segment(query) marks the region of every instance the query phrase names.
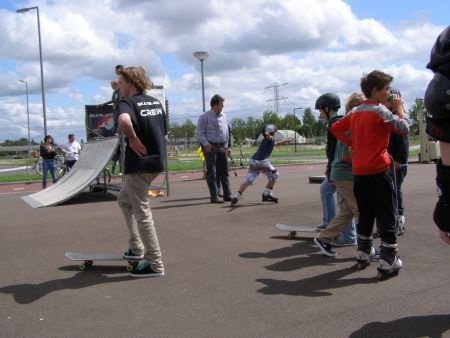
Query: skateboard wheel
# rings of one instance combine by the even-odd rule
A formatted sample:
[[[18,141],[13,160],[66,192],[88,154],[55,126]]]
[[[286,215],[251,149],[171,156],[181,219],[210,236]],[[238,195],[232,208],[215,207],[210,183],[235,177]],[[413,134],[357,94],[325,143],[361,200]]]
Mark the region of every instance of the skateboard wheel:
[[[82,272],[83,271],[86,269],[86,264],[85,263],[81,263],[79,266],[79,268]]]
[[[295,238],[297,233],[295,232],[297,231],[291,231],[290,233],[289,231],[288,237],[289,239],[293,239]]]
[[[126,268],[127,271],[130,272],[132,271],[134,267],[133,264],[128,264]]]

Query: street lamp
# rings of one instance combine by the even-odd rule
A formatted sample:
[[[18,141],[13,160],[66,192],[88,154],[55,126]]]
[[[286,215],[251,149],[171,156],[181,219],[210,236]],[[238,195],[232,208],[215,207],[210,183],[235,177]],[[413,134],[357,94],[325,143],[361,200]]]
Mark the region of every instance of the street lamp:
[[[294,145],[294,151],[297,152],[297,146],[296,148],[297,142],[297,137],[295,127],[294,129],[295,142]],[[296,125],[296,116],[295,112],[296,110],[300,110],[304,108],[302,107],[297,107],[299,108],[294,108],[294,121]]]
[[[28,164],[26,167],[26,171],[28,176],[28,166],[31,163],[31,157],[30,159],[31,153],[31,147],[30,128],[30,124],[29,105],[28,86],[27,81],[23,80],[18,80],[21,82],[25,84],[26,89],[26,93],[27,111],[27,117],[28,135]]]
[[[18,13],[24,13],[34,9],[36,9],[37,15],[38,34],[39,48],[40,63],[41,83],[42,105],[43,112],[44,130],[44,136],[48,135],[47,134],[47,130],[46,109],[45,99],[44,88],[44,79],[43,68],[42,49],[41,36],[40,27],[40,23],[39,10],[38,6],[33,6],[35,7],[22,8],[15,11]]]
[[[204,84],[204,80],[203,63],[208,57],[209,56],[208,52],[202,51],[198,51],[200,52],[195,52],[194,51],[193,56],[200,61],[201,65],[201,69],[202,85],[202,92],[203,108],[203,112],[205,112],[205,101]]]

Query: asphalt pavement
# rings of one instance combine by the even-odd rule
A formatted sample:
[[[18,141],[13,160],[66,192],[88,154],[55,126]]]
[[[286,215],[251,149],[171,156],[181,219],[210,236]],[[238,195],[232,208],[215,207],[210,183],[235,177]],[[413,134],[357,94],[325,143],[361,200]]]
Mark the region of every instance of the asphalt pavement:
[[[274,191],[280,199],[280,204],[261,203],[261,195],[266,182],[262,176],[246,192],[237,206],[210,204],[205,180],[193,173],[172,179],[170,197],[152,198],[151,202],[166,269],[165,277],[136,279],[130,278],[125,270],[126,262],[98,262],[88,271],[79,271],[77,264],[63,256],[66,251],[120,253],[126,250],[127,231],[117,204],[117,194],[112,192],[105,195],[86,192],[60,206],[33,210],[19,198],[34,188],[39,189],[39,184],[13,185],[13,189],[2,188],[0,196],[0,252],[2,256],[0,282],[0,337],[380,337],[450,337],[450,248],[441,242],[432,223],[432,212],[436,198],[434,183],[435,168],[433,164],[411,164],[404,185],[407,231],[399,239],[399,250],[405,266],[397,277],[379,283],[375,277],[377,273],[375,262],[362,272],[355,269],[355,247],[337,248],[338,256],[334,258],[324,257],[311,241],[315,233],[304,233],[292,241],[274,227],[276,223],[309,226],[319,224],[321,219],[319,185],[308,183],[308,176],[323,174],[323,165],[305,165],[280,167],[280,179]],[[245,171],[230,176],[233,191],[242,182]]]

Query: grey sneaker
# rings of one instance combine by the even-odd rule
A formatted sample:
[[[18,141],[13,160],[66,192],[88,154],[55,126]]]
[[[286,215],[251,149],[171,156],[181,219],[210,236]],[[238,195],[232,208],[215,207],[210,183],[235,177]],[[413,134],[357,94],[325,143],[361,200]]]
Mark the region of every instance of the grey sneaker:
[[[144,256],[144,254],[136,254],[130,249],[127,250],[127,251],[122,254],[122,256],[124,259],[135,260],[139,260],[143,258]]]

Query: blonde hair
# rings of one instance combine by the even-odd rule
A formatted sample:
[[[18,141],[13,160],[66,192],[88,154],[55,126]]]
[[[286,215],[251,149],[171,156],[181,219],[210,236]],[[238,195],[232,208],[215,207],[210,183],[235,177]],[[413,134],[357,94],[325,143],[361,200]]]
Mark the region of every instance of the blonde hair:
[[[346,101],[345,108],[346,114],[347,114],[354,108],[361,104],[366,98],[364,94],[359,92],[354,92],[348,97]]]
[[[134,85],[140,95],[147,90],[152,88],[153,84],[147,75],[144,67],[140,66],[141,67],[127,67],[122,70],[120,74],[126,81]]]

